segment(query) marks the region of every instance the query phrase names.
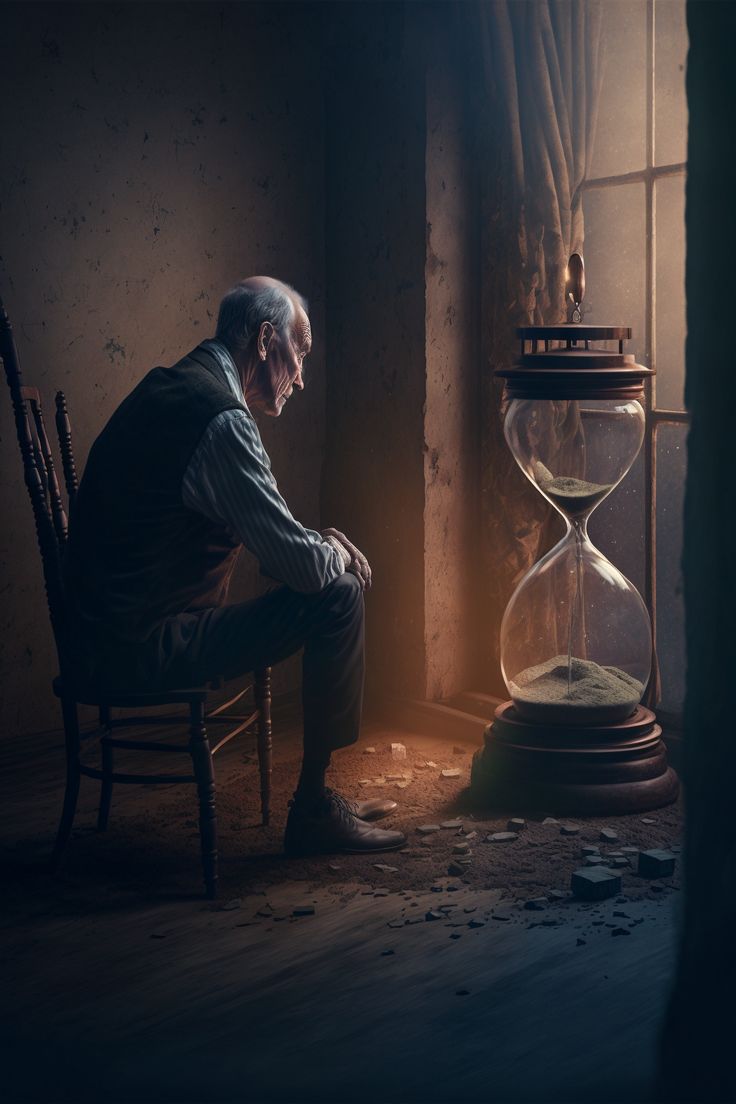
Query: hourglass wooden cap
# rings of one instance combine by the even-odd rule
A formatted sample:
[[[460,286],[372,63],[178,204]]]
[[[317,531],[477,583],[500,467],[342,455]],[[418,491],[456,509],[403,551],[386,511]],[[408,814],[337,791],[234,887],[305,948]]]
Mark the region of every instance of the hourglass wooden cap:
[[[571,323],[551,326],[526,326],[516,329],[521,341],[520,355],[512,367],[497,370],[495,374],[505,380],[509,397],[535,399],[636,399],[642,396],[645,379],[654,374],[653,370],[635,362],[633,355],[623,353],[623,343],[631,338],[631,329],[627,327]],[[591,347],[591,342],[618,342],[618,352]]]

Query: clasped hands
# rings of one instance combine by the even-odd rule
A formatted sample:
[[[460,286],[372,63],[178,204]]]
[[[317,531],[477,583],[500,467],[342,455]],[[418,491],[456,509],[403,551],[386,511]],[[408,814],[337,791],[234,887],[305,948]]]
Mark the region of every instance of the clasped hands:
[[[345,569],[355,575],[359,580],[363,589],[367,590],[371,588],[372,575],[370,566],[364,554],[341,532],[333,528],[327,528],[321,532],[322,538],[334,540],[342,547],[350,558]]]

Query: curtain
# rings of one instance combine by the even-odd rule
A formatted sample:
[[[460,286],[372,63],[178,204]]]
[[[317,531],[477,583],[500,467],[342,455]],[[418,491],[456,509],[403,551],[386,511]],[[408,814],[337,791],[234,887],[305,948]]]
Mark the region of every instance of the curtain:
[[[520,472],[503,437],[503,387],[492,379],[492,370],[511,363],[518,349],[515,327],[526,324],[551,324],[566,321],[565,278],[570,252],[583,250],[582,186],[590,167],[602,77],[600,0],[486,0],[474,10],[480,46],[479,100],[481,119],[479,147],[484,232],[482,270],[486,361],[483,402],[482,518],[487,620],[495,629],[488,638],[490,668],[498,671],[498,628],[505,606],[521,577],[562,532],[562,522]],[[547,415],[561,458],[575,454],[580,429],[579,420],[569,418],[565,404],[549,402]]]

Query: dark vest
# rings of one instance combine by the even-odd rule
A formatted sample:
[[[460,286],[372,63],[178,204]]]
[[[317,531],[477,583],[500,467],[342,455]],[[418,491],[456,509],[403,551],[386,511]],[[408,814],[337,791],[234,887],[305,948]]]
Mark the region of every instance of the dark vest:
[[[72,514],[66,564],[66,577],[72,616],[86,640],[111,636],[130,642],[143,642],[166,617],[181,612],[223,604],[240,543],[226,528],[185,507],[180,496],[184,473],[211,419],[227,409],[247,409],[231,393],[212,354],[199,346],[171,368],[153,368],[116,410],[91,449]]]

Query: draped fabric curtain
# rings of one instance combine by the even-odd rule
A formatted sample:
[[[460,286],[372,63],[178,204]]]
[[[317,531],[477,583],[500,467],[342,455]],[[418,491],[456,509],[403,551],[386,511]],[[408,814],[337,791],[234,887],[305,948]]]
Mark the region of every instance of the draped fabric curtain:
[[[498,670],[498,628],[506,604],[520,578],[562,532],[561,521],[521,474],[503,437],[503,388],[492,380],[492,371],[511,362],[518,348],[517,325],[565,322],[567,316],[565,298],[566,265],[571,252],[583,250],[582,186],[590,167],[602,77],[601,0],[483,0],[472,10],[480,45],[479,104],[481,118],[480,153],[484,237],[482,255],[485,354],[482,496],[483,545],[491,669]],[[552,436],[562,469],[569,468],[579,442],[580,424],[563,403],[548,403],[544,431]]]

